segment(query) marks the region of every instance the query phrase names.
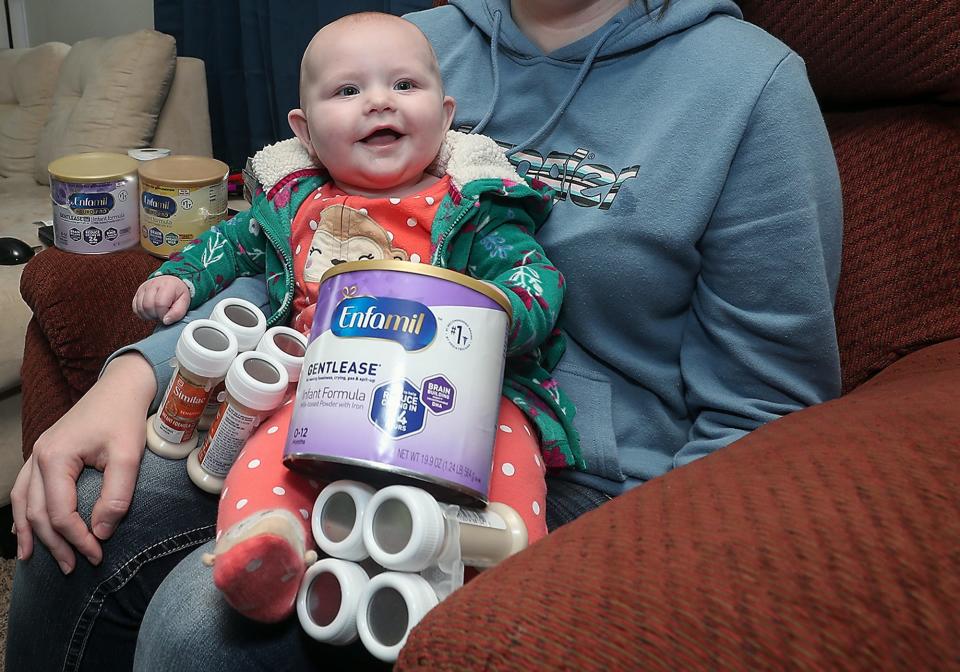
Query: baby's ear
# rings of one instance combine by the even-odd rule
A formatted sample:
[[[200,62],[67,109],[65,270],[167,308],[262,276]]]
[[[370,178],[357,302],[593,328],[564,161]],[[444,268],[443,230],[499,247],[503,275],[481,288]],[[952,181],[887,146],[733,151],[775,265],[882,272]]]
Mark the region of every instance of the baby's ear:
[[[312,144],[310,136],[309,128],[305,113],[302,109],[297,108],[292,110],[288,113],[288,123],[301,144],[313,159],[317,160],[317,154]]]
[[[456,104],[455,99],[450,96],[445,96],[443,100],[443,107],[445,118],[445,126],[444,130],[445,132],[450,130],[456,109]]]

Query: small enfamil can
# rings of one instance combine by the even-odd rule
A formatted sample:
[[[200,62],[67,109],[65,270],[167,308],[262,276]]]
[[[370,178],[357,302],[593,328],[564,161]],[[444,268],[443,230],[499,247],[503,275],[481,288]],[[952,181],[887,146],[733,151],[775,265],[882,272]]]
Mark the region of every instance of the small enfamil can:
[[[474,505],[487,503],[511,309],[509,301],[497,288],[456,272],[432,266],[400,261],[364,261],[339,264],[322,274],[316,311],[301,373],[284,455],[286,466],[331,480],[352,478],[377,485],[406,484],[423,488],[442,501]]]
[[[64,251],[82,254],[102,254],[135,247],[139,241],[137,161],[121,154],[102,152],[92,152],[65,156],[53,161],[48,165],[53,213],[54,245]]]
[[[227,215],[227,177],[230,170],[226,164],[215,159],[188,155],[175,155],[144,162],[139,166],[140,188],[140,242],[145,251],[162,258],[169,258]]]

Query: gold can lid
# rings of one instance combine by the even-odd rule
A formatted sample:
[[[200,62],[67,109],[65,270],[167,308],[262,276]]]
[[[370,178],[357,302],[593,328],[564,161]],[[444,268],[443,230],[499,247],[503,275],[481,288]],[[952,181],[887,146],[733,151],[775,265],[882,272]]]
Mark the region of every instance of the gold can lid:
[[[159,185],[171,185],[183,187],[199,187],[211,185],[226,179],[229,169],[226,163],[211,158],[187,155],[176,155],[163,158],[155,159],[139,166],[139,173],[142,180]]]
[[[512,307],[509,299],[499,288],[491,284],[453,270],[425,264],[398,260],[365,260],[341,263],[329,268],[321,275],[320,284],[330,278],[340,274],[358,271],[384,270],[430,276],[459,284],[469,288],[486,296],[502,307],[507,314],[508,322],[512,320]]]
[[[64,182],[90,183],[120,179],[132,174],[136,174],[139,163],[134,159],[128,156],[116,153],[104,152],[90,152],[64,156],[49,163],[48,170],[50,176]]]

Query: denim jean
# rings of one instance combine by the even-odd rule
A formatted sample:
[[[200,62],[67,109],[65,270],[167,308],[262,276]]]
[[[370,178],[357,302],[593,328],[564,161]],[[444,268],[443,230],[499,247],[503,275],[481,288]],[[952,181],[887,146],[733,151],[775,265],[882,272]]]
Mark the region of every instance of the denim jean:
[[[104,557],[100,567],[93,567],[79,556],[75,570],[65,577],[46,549],[38,543],[30,560],[17,564],[10,612],[6,660],[7,672],[96,670],[101,671],[187,672],[191,670],[242,672],[246,670],[388,669],[357,645],[333,648],[313,641],[302,631],[295,617],[273,626],[249,621],[232,610],[214,586],[210,569],[200,562],[201,553],[212,551],[217,505],[216,497],[200,491],[187,476],[184,460],[170,461],[145,450],[130,510],[109,540],[103,543]],[[548,477],[547,521],[551,529],[610,499],[607,495]],[[135,347],[153,364],[161,393],[170,377],[169,360],[182,325],[210,313],[213,301],[188,314],[184,322],[161,330]],[[86,468],[78,482],[78,510],[87,524],[103,480],[99,471]],[[240,296],[266,308],[263,278],[236,282],[217,298]]]
[[[130,670],[140,621],[161,580],[196,546],[214,537],[217,500],[196,488],[187,476],[184,462],[166,460],[146,451],[129,512],[118,526],[112,538],[103,543],[103,562],[97,568],[78,555],[75,571],[65,577],[43,545],[37,542],[32,558],[17,563],[9,619],[6,665],[7,671],[56,670]],[[85,469],[78,482],[78,510],[87,522],[100,490],[102,476],[97,470]]]

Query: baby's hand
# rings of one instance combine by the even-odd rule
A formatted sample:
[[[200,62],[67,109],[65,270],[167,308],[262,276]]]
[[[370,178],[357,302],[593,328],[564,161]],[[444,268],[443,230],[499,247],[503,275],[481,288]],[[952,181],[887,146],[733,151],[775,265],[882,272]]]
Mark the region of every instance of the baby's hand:
[[[187,285],[184,281],[172,276],[159,276],[145,281],[138,289],[134,297],[132,305],[134,312],[144,320],[161,320],[163,324],[167,325],[179,320],[186,314],[190,301],[190,293]]]

